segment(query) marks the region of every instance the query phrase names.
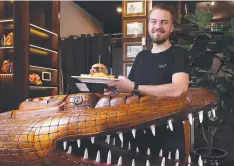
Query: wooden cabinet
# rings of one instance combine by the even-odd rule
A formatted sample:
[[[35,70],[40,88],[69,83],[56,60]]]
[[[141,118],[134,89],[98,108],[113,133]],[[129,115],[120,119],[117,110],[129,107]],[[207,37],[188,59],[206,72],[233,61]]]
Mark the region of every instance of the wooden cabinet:
[[[9,109],[16,108],[19,104],[19,103],[27,98],[34,97],[54,95],[58,94],[59,89],[59,54],[58,50],[59,40],[59,27],[60,23],[59,21],[60,1],[1,1],[0,4],[0,37],[1,41],[0,50],[0,65],[1,69],[0,74],[0,111],[2,112]]]

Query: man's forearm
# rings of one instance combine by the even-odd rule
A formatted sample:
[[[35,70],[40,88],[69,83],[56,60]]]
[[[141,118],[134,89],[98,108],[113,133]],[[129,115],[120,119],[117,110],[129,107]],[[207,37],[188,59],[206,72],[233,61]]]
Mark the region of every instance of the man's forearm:
[[[187,91],[188,87],[182,87],[182,86],[171,83],[170,84],[156,85],[139,85],[138,89],[140,93],[140,94],[144,95],[155,96],[169,96],[174,97],[179,96],[186,91]]]

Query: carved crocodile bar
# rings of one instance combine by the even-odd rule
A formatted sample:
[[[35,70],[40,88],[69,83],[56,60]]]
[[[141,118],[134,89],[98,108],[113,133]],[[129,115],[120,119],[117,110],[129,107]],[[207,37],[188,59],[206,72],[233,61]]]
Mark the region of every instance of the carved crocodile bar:
[[[147,158],[146,154],[150,155],[149,148],[144,155],[139,152],[137,145],[134,145],[136,150],[133,151],[129,140],[125,141],[125,134],[131,133],[132,140],[137,139],[138,133],[147,130],[147,135],[156,136],[155,125],[162,125],[168,123],[172,130],[174,122],[181,122],[189,117],[190,120],[193,116],[202,115],[213,109],[217,106],[218,100],[216,94],[209,90],[200,88],[195,89],[191,89],[179,97],[161,97],[141,96],[143,97],[122,95],[111,98],[100,94],[86,93],[71,94],[27,99],[20,104],[18,110],[14,110],[0,114],[0,165],[32,165],[36,166],[47,165],[54,165],[58,166],[63,165],[118,165],[148,165],[161,165],[160,163],[165,161],[167,165],[176,165],[174,160],[166,160],[162,158],[162,154],[157,158],[153,155]],[[146,160],[142,164],[138,159],[139,155],[144,156]],[[121,148],[117,148],[117,143],[120,143]],[[125,148],[126,141],[128,148]]]

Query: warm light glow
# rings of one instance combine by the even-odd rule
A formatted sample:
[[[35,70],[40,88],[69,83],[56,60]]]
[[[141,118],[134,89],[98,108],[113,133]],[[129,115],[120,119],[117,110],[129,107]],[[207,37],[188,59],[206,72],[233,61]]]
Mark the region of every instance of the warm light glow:
[[[211,3],[212,6],[216,4],[215,3],[213,0]]]
[[[116,9],[118,13],[121,13],[122,12],[122,8],[121,7],[117,7],[117,9]]]
[[[35,89],[51,89],[58,88],[56,86],[52,87],[44,86],[30,86],[30,88]]]
[[[33,45],[30,45],[30,47],[38,48],[39,49],[51,52],[56,53],[58,52],[51,50],[41,47]]]
[[[15,47],[12,46],[4,46],[2,47],[1,45],[0,49],[11,49]]]
[[[55,69],[43,67],[36,66],[30,65],[31,68],[35,68],[39,70],[53,70],[57,71],[57,69]]]
[[[41,50],[34,48],[30,48],[30,52],[39,54],[44,55],[48,55],[48,52],[46,51]]]
[[[34,27],[41,30],[49,33],[57,36],[59,35],[53,32],[40,27],[33,24],[30,24],[30,26]]]
[[[14,20],[12,19],[8,19],[6,20],[0,20],[0,23],[8,22],[12,22]]]
[[[49,35],[40,31],[30,28],[30,32],[35,35],[47,38]]]
[[[0,74],[0,76],[13,76],[13,73],[7,73],[5,74]]]

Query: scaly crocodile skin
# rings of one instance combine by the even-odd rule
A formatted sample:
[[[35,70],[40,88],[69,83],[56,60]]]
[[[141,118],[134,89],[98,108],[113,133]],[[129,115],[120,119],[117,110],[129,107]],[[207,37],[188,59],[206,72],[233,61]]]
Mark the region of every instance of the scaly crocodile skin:
[[[65,141],[80,139],[88,139],[93,136],[96,137],[106,135],[113,135],[120,132],[130,131],[134,128],[147,128],[153,124],[158,125],[160,120],[164,118],[164,123],[169,119],[176,121],[181,121],[183,120],[174,118],[176,114],[181,114],[185,120],[190,112],[195,116],[198,111],[208,111],[212,108],[216,107],[218,100],[216,94],[206,89],[191,89],[180,97],[169,98],[169,97],[159,98],[147,96],[140,97],[134,96],[119,96],[112,98],[97,94],[87,93],[53,96],[41,98],[28,99],[21,103],[18,110],[14,110],[0,114],[0,164],[5,166],[10,165],[57,165],[86,165],[88,163],[93,163],[93,161],[83,159],[70,155],[65,152],[61,152],[56,149],[56,142]]]

